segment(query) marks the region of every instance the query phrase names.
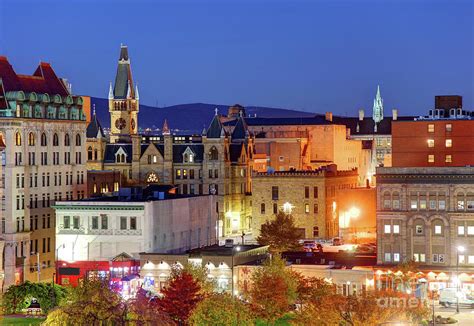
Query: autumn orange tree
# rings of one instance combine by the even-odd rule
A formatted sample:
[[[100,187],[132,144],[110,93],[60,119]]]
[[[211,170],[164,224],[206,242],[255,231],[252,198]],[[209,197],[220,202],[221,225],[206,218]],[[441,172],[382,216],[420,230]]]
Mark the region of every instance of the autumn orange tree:
[[[273,322],[278,319],[291,310],[291,306],[296,302],[298,283],[292,272],[286,269],[286,261],[277,255],[274,255],[271,259],[267,259],[262,266],[255,271],[251,277],[252,284],[248,292],[248,296],[254,312],[260,318],[269,322]]]
[[[154,296],[142,288],[140,288],[134,298],[128,300],[127,304],[128,312],[127,320],[130,325],[140,326],[143,325],[162,325],[164,326],[171,325],[177,324],[171,319],[169,315],[164,312],[158,304],[159,298]]]
[[[179,323],[186,323],[192,311],[203,298],[202,294],[200,294],[201,288],[197,280],[194,279],[192,275],[187,272],[182,272],[173,276],[168,285],[162,290],[163,298],[157,302],[160,310],[161,310],[171,317],[171,318]]]
[[[295,225],[294,220],[292,216],[281,211],[279,211],[276,215],[274,219],[266,221],[261,227],[260,234],[257,238],[258,243],[261,245],[269,245],[269,251],[273,253],[280,253],[286,251],[302,250],[302,246],[299,242],[301,235],[298,229]]]

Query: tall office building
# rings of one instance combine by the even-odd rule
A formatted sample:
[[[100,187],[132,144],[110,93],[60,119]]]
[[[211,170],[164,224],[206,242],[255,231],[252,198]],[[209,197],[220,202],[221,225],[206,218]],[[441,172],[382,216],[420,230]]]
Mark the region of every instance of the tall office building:
[[[2,200],[2,225],[1,230],[4,241],[4,286],[25,281],[51,281],[53,277],[55,257],[55,226],[54,212],[51,206],[56,200],[80,199],[84,197],[86,182],[86,154],[85,150],[86,126],[82,97],[71,95],[70,86],[65,80],[58,78],[49,63],[40,63],[32,75],[20,75],[15,72],[6,57],[0,57],[0,147],[2,159],[2,168],[0,193]]]

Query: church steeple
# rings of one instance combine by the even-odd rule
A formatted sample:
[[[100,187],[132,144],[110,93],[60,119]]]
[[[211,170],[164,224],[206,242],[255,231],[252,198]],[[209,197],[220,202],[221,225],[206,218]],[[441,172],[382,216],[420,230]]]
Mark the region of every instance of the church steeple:
[[[380,93],[380,88],[378,84],[377,89],[376,97],[374,98],[373,111],[373,119],[376,125],[377,124],[381,122],[379,121],[382,121],[384,117],[383,108],[383,100]]]
[[[121,44],[116,76],[114,85],[109,87],[109,109],[111,121],[111,127],[110,140],[112,143],[117,142],[130,142],[133,135],[137,135],[138,129],[138,117],[139,105],[138,88],[134,87],[134,81],[132,76],[129,53],[126,45]]]

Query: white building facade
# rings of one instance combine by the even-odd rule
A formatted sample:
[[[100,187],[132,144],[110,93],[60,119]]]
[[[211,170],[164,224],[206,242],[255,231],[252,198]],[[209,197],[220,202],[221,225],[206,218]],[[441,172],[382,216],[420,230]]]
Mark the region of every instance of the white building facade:
[[[190,249],[210,245],[216,243],[216,234],[217,216],[215,200],[215,196],[193,196],[189,197],[145,201],[91,200],[64,202],[57,202],[55,206],[56,212],[56,237],[58,261],[107,261],[123,252],[137,259],[140,252],[180,253]]]

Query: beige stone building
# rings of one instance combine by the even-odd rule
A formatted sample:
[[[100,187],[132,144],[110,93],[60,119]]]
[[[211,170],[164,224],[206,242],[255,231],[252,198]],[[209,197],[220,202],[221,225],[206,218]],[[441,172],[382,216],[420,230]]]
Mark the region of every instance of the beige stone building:
[[[464,270],[474,270],[474,167],[420,167],[418,168],[377,168],[377,244],[378,250],[377,263],[383,265],[392,265],[413,259],[423,266],[428,266],[435,270],[455,267],[459,259],[459,267]],[[466,251],[457,252],[457,246],[462,246]]]
[[[267,173],[257,172],[253,174],[252,183],[252,229],[254,238],[259,235],[261,224],[270,219],[280,210],[291,213],[301,231],[301,238],[318,238],[325,239],[334,237],[338,235],[337,199],[336,194],[337,190],[356,187],[358,182],[357,170],[338,171],[335,164],[312,171],[290,171]]]
[[[67,83],[57,77],[50,65],[41,62],[32,76],[17,75],[5,57],[0,57],[0,135],[2,146],[2,179],[0,191],[2,200],[2,236],[5,241],[4,260],[4,286],[29,280],[51,281],[54,273],[55,251],[55,226],[54,211],[51,207],[57,200],[81,199],[85,196],[86,172],[85,131],[86,127],[85,116],[82,110],[82,98],[72,95]]]
[[[127,46],[122,46],[118,66],[115,84],[110,86],[109,97],[109,108],[111,123],[111,132],[107,139],[96,116],[93,116],[87,130],[88,170],[113,170],[121,172],[123,185],[170,184],[176,185],[178,194],[217,194],[216,210],[219,214],[219,236],[239,235],[250,232],[251,208],[250,202],[251,176],[254,149],[254,140],[242,116],[238,117],[236,126],[232,132],[228,132],[223,128],[220,115],[216,112],[209,126],[199,135],[173,135],[165,120],[161,135],[139,135],[137,131],[139,100],[138,88],[134,86]]]

